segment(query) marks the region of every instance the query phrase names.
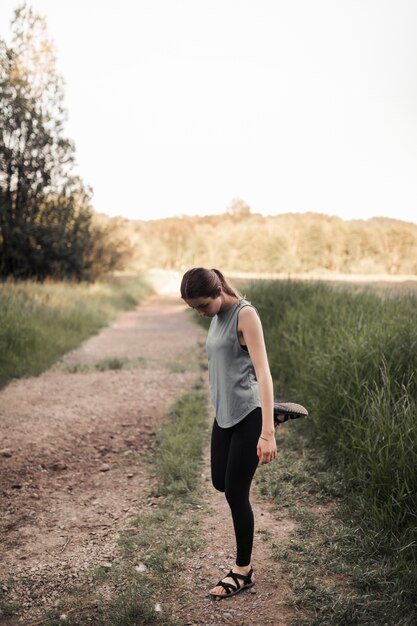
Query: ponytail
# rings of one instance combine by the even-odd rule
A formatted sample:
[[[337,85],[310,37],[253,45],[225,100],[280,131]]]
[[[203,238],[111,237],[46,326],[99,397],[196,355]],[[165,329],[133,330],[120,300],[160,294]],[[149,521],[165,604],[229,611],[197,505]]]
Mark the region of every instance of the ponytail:
[[[201,297],[216,297],[221,289],[224,293],[241,299],[239,292],[232,287],[225,278],[223,274],[217,269],[208,269],[201,267],[189,269],[183,276],[180,289],[182,299],[191,299]]]
[[[220,270],[212,268],[214,269],[210,270],[215,273],[218,277],[223,291],[227,294],[238,298],[241,298],[241,296],[237,290],[229,283],[228,282]]]

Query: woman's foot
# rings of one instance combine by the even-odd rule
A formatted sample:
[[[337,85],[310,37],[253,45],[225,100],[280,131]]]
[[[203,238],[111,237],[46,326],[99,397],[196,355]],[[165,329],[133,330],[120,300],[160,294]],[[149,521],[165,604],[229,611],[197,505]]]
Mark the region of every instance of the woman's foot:
[[[229,597],[238,593],[246,588],[252,587],[254,584],[253,570],[250,564],[244,567],[234,566],[230,572],[220,581],[217,586],[211,589],[209,593],[211,597],[220,599],[224,597]]]

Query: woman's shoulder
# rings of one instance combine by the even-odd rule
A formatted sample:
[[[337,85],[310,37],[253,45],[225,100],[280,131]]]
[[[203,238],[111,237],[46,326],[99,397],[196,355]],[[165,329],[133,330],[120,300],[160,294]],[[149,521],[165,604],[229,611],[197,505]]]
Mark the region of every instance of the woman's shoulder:
[[[255,306],[250,302],[244,299],[239,302],[239,307],[238,311],[239,319],[252,319],[259,318],[259,314]]]
[[[257,310],[255,305],[249,300],[245,298],[241,298],[239,301],[239,307],[243,309],[243,308],[247,308],[252,309],[256,311]]]

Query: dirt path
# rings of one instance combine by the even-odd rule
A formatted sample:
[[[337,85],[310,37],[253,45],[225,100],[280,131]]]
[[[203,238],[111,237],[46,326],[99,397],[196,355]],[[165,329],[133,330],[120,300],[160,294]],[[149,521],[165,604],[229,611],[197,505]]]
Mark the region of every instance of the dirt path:
[[[223,494],[217,492],[212,488],[210,479],[209,456],[207,450],[205,466],[205,508],[201,531],[201,535],[204,539],[203,551],[190,560],[181,577],[182,583],[189,590],[174,607],[176,617],[180,619],[181,626],[290,626],[296,610],[288,606],[286,599],[288,588],[279,565],[271,557],[273,544],[288,540],[288,535],[295,526],[294,522],[285,515],[274,510],[271,504],[262,499],[257,492],[256,485],[253,486],[251,500],[255,518],[255,534],[252,560],[256,582],[254,587],[232,598],[220,600],[213,600],[206,594],[229,570],[235,560],[235,546],[232,523],[229,509]]]
[[[153,442],[154,429],[165,419],[168,408],[201,374],[198,368],[198,349],[206,335],[190,318],[177,296],[161,294],[150,299],[136,310],[126,314],[41,376],[13,382],[0,393],[0,417],[1,433],[0,454],[1,542],[2,546],[0,579],[7,599],[23,604],[23,613],[4,624],[29,624],[57,601],[63,590],[83,576],[83,584],[89,584],[88,572],[111,561],[117,551],[117,536],[140,507],[149,507],[148,493],[153,481],[145,457]],[[208,456],[206,456],[206,515],[203,522],[204,553],[192,558],[183,572],[183,580],[195,581],[195,587],[173,609],[180,624],[252,626],[271,624],[282,626],[290,623],[291,610],[285,605],[285,585],[278,566],[271,561],[271,543],[285,536],[293,526],[291,521],[274,513],[254,494],[254,505],[257,527],[254,555],[257,583],[254,589],[227,601],[213,602],[206,595],[207,591],[232,564],[234,551],[230,518],[223,496],[212,489],[209,483]]]

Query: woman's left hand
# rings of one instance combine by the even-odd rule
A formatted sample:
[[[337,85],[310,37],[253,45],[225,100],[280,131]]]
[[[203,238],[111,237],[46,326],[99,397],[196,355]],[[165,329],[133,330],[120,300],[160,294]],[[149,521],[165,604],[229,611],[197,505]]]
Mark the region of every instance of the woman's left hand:
[[[257,453],[259,460],[260,464],[264,464],[268,463],[277,457],[277,448],[276,443],[275,436],[271,436],[273,438],[266,440],[260,437],[258,441],[257,449]]]

